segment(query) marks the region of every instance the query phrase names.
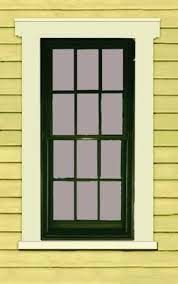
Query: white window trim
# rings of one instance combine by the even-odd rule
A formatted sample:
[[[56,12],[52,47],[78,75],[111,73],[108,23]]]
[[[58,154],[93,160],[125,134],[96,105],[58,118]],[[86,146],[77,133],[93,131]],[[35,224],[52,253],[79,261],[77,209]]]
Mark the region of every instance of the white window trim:
[[[140,18],[136,19],[81,19],[15,19],[15,25],[16,35],[22,37],[22,138],[22,239],[18,244],[19,249],[129,249],[157,249],[157,244],[153,239],[153,39],[159,36],[160,30],[160,19],[145,19]],[[40,157],[40,38],[76,38],[134,38],[136,43],[135,76],[135,181],[134,216],[134,241],[45,241],[41,240],[41,217],[40,208],[41,204],[40,195],[41,188]]]

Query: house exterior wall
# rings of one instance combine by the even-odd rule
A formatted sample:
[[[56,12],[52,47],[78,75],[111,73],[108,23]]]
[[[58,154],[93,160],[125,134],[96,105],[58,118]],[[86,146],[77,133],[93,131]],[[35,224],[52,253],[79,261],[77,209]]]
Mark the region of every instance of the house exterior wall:
[[[43,0],[35,1],[5,0],[0,2],[0,283],[95,283],[117,283],[132,284],[136,283],[151,284],[157,284],[178,283],[178,0],[157,0],[153,1],[147,0],[109,0],[82,1],[72,0]],[[21,237],[21,127],[21,39],[15,36],[14,18],[46,17],[50,18],[57,17],[79,17],[116,18],[124,17],[161,18],[161,37],[154,42],[154,240],[158,241],[158,251],[17,251],[17,243]]]

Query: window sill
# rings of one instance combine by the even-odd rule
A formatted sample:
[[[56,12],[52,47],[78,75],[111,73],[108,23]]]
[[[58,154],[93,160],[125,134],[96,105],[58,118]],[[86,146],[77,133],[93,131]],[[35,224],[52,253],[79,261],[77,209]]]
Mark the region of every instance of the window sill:
[[[157,242],[152,242],[126,241],[20,241],[18,244],[18,249],[23,250],[157,250]]]

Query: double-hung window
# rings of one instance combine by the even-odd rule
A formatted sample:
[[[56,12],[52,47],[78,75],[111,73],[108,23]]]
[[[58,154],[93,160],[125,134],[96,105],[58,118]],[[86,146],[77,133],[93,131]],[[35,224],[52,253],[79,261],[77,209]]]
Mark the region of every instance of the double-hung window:
[[[159,36],[159,19],[16,19],[16,34],[22,37],[22,239],[19,243],[19,249],[157,249],[157,244],[153,238],[153,39]]]
[[[134,174],[133,170],[134,164],[133,158],[134,144],[134,65],[135,43],[133,39],[41,39],[41,125],[42,189],[42,239],[106,239],[133,239],[133,196]]]

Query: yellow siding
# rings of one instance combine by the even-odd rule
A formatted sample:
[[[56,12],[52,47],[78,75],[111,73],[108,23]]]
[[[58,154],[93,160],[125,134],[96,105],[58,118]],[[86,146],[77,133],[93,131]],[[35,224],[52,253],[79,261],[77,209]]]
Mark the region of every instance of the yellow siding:
[[[178,113],[170,114],[166,114],[162,113],[160,114],[155,114],[154,119],[154,124],[155,130],[178,130]]]
[[[178,132],[176,131],[155,131],[154,134],[154,145],[157,146],[170,146],[168,147],[175,146],[175,148],[178,144]]]
[[[110,267],[116,268],[123,267],[163,267],[167,267],[178,266],[178,251],[155,251],[154,253],[151,251],[144,252],[144,251],[96,251],[98,252],[90,251],[27,251],[21,251],[20,254],[18,250],[1,251],[0,260],[0,267],[37,267],[35,268],[44,267],[55,267],[62,268],[66,267],[75,268],[79,267],[83,268],[88,267],[99,267],[97,268]]]
[[[39,10],[43,9],[46,10],[50,9],[59,10],[83,10],[92,9],[96,10],[105,9],[103,10],[112,9],[159,9],[173,9],[178,8],[178,4],[177,0],[159,0],[153,1],[147,0],[141,1],[143,0],[137,0],[133,2],[132,0],[109,0],[111,1],[103,0],[91,0],[89,1],[83,0],[79,2],[78,0],[68,0],[66,1],[62,0],[56,1],[58,0],[44,0],[34,1],[36,0],[28,1],[27,3],[20,0],[12,1],[14,0],[6,0],[1,3],[0,11],[2,9],[10,10],[12,9],[16,10],[17,9],[25,9],[23,10],[30,9]]]
[[[3,112],[21,112],[21,96],[0,96],[0,110],[1,114]]]
[[[3,130],[21,130],[21,114],[17,113],[0,113],[0,129]]]
[[[178,180],[155,180],[154,185],[154,195],[155,197],[172,198],[178,198],[178,189],[177,191],[178,185]]]
[[[178,283],[178,19],[178,0],[157,0],[153,1],[147,0],[93,0],[89,1],[83,0],[43,0],[35,1],[7,0],[0,2],[0,283],[42,283],[119,283],[130,284],[134,283],[145,284],[157,284]],[[21,17],[128,17],[159,17],[161,21],[161,37],[155,41],[154,50],[154,149],[154,237],[158,244],[158,251],[141,252],[103,251],[17,251],[17,243],[21,236],[21,39],[15,36],[14,25],[14,19]]]
[[[1,217],[0,220],[0,232],[21,232],[21,215],[17,214],[1,214],[0,217]],[[5,250],[5,247],[4,248]]]
[[[161,79],[155,79],[154,82],[154,94],[157,95],[177,95],[178,93],[178,80],[172,79],[174,78],[168,79],[163,78]]]
[[[0,95],[20,95],[21,93],[21,79],[12,79],[6,78],[8,79],[0,79]]]
[[[0,180],[0,197],[21,197],[21,180]]]
[[[51,269],[41,268],[36,269],[28,268],[29,269],[24,268],[17,270],[15,269],[3,268],[0,270],[1,278],[4,284],[7,278],[8,280],[8,284],[20,284],[18,283],[27,284],[27,278],[29,283],[36,283],[41,284],[52,283],[56,284],[61,283],[84,284],[82,283],[93,284],[103,284],[101,283],[110,284],[116,284],[121,283],[128,284],[132,283],[143,284],[148,284],[152,283],[161,284],[167,284],[167,279],[173,283],[177,283],[178,276],[178,272],[176,269],[168,268],[161,269],[159,268],[121,268],[117,269],[111,268],[87,268],[83,269],[79,268],[70,269],[66,268],[55,268]]]
[[[0,133],[0,145],[2,146],[6,145],[4,146],[12,145],[14,146],[21,145],[21,131],[3,130],[1,130]]]
[[[115,7],[114,9],[105,9],[103,4],[103,9],[82,9],[82,11],[79,9],[75,9],[66,10],[62,4],[60,9],[53,9],[54,5],[49,5],[49,9],[44,11],[44,6],[39,10],[25,10],[21,8],[21,10],[0,10],[0,27],[5,28],[10,27],[14,28],[14,18],[33,17],[60,17],[58,18],[67,17],[124,17],[157,17],[161,18],[161,28],[173,28],[178,27],[177,19],[178,15],[178,11],[174,9],[174,13],[171,9],[169,10],[165,10],[161,7],[159,10],[149,9],[139,9],[127,10]],[[87,1],[88,4],[92,2]],[[118,4],[120,2],[117,0]],[[159,40],[157,39],[156,41],[161,41]],[[168,38],[165,39],[168,41]],[[86,0],[85,3],[86,5]]]
[[[0,77],[1,79],[6,78],[21,78],[21,63],[19,62],[10,62],[12,61],[8,62],[7,61],[5,62],[0,62]]]

